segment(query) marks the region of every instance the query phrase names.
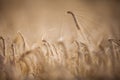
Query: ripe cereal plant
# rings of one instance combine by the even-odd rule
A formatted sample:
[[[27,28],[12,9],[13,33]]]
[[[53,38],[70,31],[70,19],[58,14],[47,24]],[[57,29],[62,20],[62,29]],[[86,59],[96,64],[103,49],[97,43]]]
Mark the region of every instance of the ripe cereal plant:
[[[100,49],[95,52],[90,52],[89,47],[85,44],[81,42],[76,40],[72,43],[69,45],[72,46],[71,50],[69,51],[65,45],[66,44],[62,41],[54,43],[51,43],[46,40],[43,40],[43,42],[40,46],[30,50],[26,51],[20,55],[18,56],[20,56],[17,60],[16,58],[11,61],[14,63],[7,62],[6,63],[5,58],[8,58],[1,55],[0,59],[2,70],[0,70],[1,74],[2,74],[0,77],[2,80],[17,80],[18,78],[22,80],[31,80],[29,79],[36,80],[42,79],[46,80],[50,80],[54,79],[56,80],[62,77],[61,74],[65,74],[64,73],[68,74],[67,79],[70,78],[73,80],[77,78],[79,80],[79,79],[86,80],[90,79],[88,80],[110,79],[114,80],[119,78],[119,74],[120,68],[119,70],[120,65],[119,60],[120,62],[120,56],[119,52],[120,52],[119,40],[115,40],[109,39],[110,40],[106,40],[106,42],[107,46],[102,45],[102,42],[98,44]],[[13,52],[13,57],[17,57],[14,55],[18,54],[13,50],[15,50],[14,46],[12,46]],[[60,70],[59,72],[59,67],[61,67],[62,73]],[[22,44],[18,46],[23,46],[23,42],[20,42],[22,43]],[[3,46],[2,47],[2,52],[4,51]],[[60,62],[59,63],[59,58],[62,61]],[[0,45],[3,45],[3,41],[2,42]],[[53,59],[53,57],[56,57],[56,59]],[[53,67],[51,69],[51,66],[55,66]],[[11,75],[10,72],[10,71],[12,71]],[[57,74],[57,77],[54,75]],[[65,79],[65,77],[61,79]],[[60,64],[65,63],[62,65]],[[51,60],[51,62],[48,61]],[[22,76],[22,78],[19,77]],[[51,63],[53,62],[54,64]],[[1,71],[4,70],[6,71]],[[44,47],[44,51],[43,49]],[[72,79],[71,77],[72,75]]]
[[[87,44],[86,42],[89,41],[87,38],[86,34],[79,31],[83,28],[79,27],[79,26],[75,16],[71,11],[67,12],[72,15],[75,21],[77,27],[77,31],[79,35],[76,36],[79,38],[71,40],[74,42],[70,43],[71,44],[66,44],[64,40],[62,39],[58,41],[52,42],[49,41],[51,40],[43,39],[35,47],[29,46],[31,48],[27,49],[27,43],[24,38],[22,34],[19,32],[15,38],[12,43],[6,43],[11,45],[10,50],[13,50],[10,52],[12,55],[12,57],[9,56],[7,51],[9,48],[8,46],[4,46],[6,45],[4,37],[0,37],[0,80],[119,80],[120,78],[120,40],[118,39],[101,39],[96,46],[95,50],[93,51],[90,50],[89,42]],[[87,41],[85,42],[84,42],[79,39],[81,38],[85,38],[83,39]],[[83,37],[79,37],[80,33]],[[89,39],[92,40],[92,39],[93,38]]]
[[[29,71],[25,74],[29,77],[29,75],[36,76],[33,74],[36,74],[36,70],[35,72],[36,68],[40,70],[39,71],[43,72],[44,68],[43,66],[45,65],[45,61],[44,63],[45,59],[44,61],[44,56],[41,52],[40,48],[35,48],[37,49],[31,50],[26,52],[20,57],[19,62],[22,62],[26,64],[26,69],[29,69],[27,71]],[[22,68],[24,69],[24,67]],[[39,67],[38,68],[38,66],[39,66]],[[24,71],[24,72],[25,72],[25,71]]]
[[[4,66],[5,60],[5,52],[4,54],[5,50],[4,52],[5,48],[5,43],[3,42],[5,42],[3,37],[0,37],[0,79],[6,80],[4,78],[5,74],[4,69],[2,66]]]
[[[67,11],[68,14],[72,15],[73,19],[75,23],[77,31],[76,29],[77,32],[78,40],[81,38],[84,40],[82,41],[87,41],[87,44],[89,42],[87,36],[85,35],[86,33],[83,27],[80,26],[77,21],[75,14],[71,11]]]
[[[65,50],[64,45],[54,43],[53,46],[54,49],[56,53],[55,57],[57,61],[61,61],[56,63],[60,63],[58,64],[61,65],[65,66],[65,58],[67,58],[65,53],[64,55],[64,50],[65,52],[64,48]],[[57,59],[57,57],[58,57],[58,58]]]
[[[14,65],[12,60],[10,61],[8,60],[10,60],[7,55],[7,54],[5,53],[3,53],[4,52],[6,51],[4,51],[5,49],[5,41],[4,39],[5,38],[1,37],[2,40],[4,40],[4,41],[2,41],[4,43],[0,44],[1,45],[3,45],[2,52],[2,53],[5,54],[6,54],[6,55],[5,55],[4,56],[0,54],[0,72],[1,76],[0,74],[0,80],[14,80],[21,79],[20,76],[19,70],[16,68],[15,63]],[[16,73],[17,71],[17,75]]]
[[[119,59],[117,58],[119,56],[117,55],[116,57],[114,55],[116,55],[116,53],[115,52],[118,51],[118,53],[120,53],[119,49],[120,50],[120,48],[119,47],[117,47],[118,50],[115,49],[115,47],[114,47],[115,45],[112,44],[111,46],[111,50],[110,53],[107,54],[111,54],[111,56],[109,56],[105,54],[105,46],[102,46],[102,44],[101,43],[95,46],[98,46],[98,50],[96,50],[96,52],[91,52],[90,49],[89,49],[90,47],[87,47],[87,45],[89,45],[89,41],[87,41],[88,43],[83,43],[78,39],[78,41],[75,41],[78,47],[78,55],[81,55],[81,57],[77,57],[78,58],[78,62],[80,58],[80,63],[77,64],[82,64],[79,66],[78,71],[80,75],[77,76],[82,76],[84,79],[85,77],[89,79],[88,77],[90,76],[90,77],[94,77],[96,75],[96,78],[111,78],[112,77],[112,79],[114,74],[113,72],[114,72],[114,70],[116,70],[116,69],[119,70],[118,68],[115,68],[111,66],[115,66],[115,64],[114,63],[117,63],[117,67],[120,67],[119,65],[120,65],[120,63],[117,63],[119,60],[116,60],[116,59]],[[73,16],[73,19],[74,19],[76,26],[78,30],[78,34],[79,34],[79,30],[81,30],[81,28],[79,26],[77,22],[76,17],[75,17],[74,13],[71,12],[71,11],[68,11],[68,14],[71,14]],[[81,32],[81,35],[83,35],[82,38],[86,38],[84,40],[88,40],[87,36],[85,35],[85,32],[83,33]],[[118,43],[119,41],[114,40],[114,41],[111,42],[115,42],[117,44],[117,46],[119,46],[119,43]],[[109,44],[106,44],[109,45],[109,46],[107,46],[108,49],[110,46],[109,44],[111,44],[110,42]],[[103,74],[104,71],[105,71],[106,68],[106,73]],[[97,70],[101,70],[98,73]],[[91,73],[91,71],[93,71],[93,73]],[[116,60],[117,62],[113,61]],[[80,36],[78,35],[78,37]],[[108,41],[106,41],[108,43]],[[119,74],[118,72],[117,74]],[[92,39],[92,36],[91,39]],[[103,40],[101,41],[102,42]],[[86,44],[88,44],[86,45]],[[86,54],[86,53],[88,53]],[[88,64],[88,63],[90,63]],[[79,71],[79,70],[81,70]],[[86,71],[88,71],[86,72]],[[104,75],[106,75],[104,76]],[[108,59],[108,60],[107,60]],[[119,72],[119,71],[118,71]],[[90,72],[90,73],[89,73]],[[113,73],[113,74],[112,73]],[[118,76],[117,77],[118,77]]]
[[[27,43],[26,43],[24,38],[22,34],[19,32],[18,32],[14,40],[13,41],[12,45],[14,46],[16,55],[19,56],[27,50],[28,50],[28,48]]]
[[[3,56],[7,55],[5,53],[5,41],[3,37],[0,37],[1,42],[2,40],[2,45],[0,45],[2,47],[2,51],[4,52],[1,52]]]

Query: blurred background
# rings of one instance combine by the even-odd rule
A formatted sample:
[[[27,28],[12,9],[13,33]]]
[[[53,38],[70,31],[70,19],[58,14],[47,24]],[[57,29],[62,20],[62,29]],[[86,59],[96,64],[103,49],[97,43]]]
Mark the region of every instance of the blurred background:
[[[85,34],[88,34],[93,37],[94,42],[96,42],[102,38],[107,37],[112,35],[117,37],[120,33],[120,1],[118,0],[0,0],[0,36],[4,36],[6,38],[10,37],[13,38],[16,34],[17,32],[21,32],[30,44],[40,40],[41,40],[43,36],[46,39],[51,41],[55,41],[56,40],[62,36],[63,38],[64,39],[68,41],[72,39],[77,37],[77,30],[73,19],[72,16],[69,15],[65,12],[70,11],[72,11],[76,16],[78,22],[81,28],[85,29]]]

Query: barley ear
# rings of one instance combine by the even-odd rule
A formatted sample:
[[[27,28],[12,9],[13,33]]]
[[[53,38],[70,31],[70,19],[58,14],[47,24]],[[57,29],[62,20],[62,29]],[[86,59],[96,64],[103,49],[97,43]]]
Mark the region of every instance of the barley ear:
[[[2,55],[5,56],[6,56],[5,51],[5,39],[2,37],[0,37],[0,45],[2,49]]]
[[[13,41],[14,46],[15,50],[15,53],[19,55],[19,56],[26,51],[26,45],[23,35],[19,32],[18,31],[17,35]]]
[[[80,30],[80,28],[76,18],[73,12],[69,11],[66,12],[69,14],[71,14],[75,22],[77,29]]]

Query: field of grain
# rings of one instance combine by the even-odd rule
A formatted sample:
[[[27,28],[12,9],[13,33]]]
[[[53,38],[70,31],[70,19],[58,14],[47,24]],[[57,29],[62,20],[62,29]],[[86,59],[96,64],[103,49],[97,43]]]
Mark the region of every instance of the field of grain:
[[[120,80],[120,14],[120,0],[0,0],[0,80]]]
[[[75,16],[73,12],[69,11],[67,13],[71,15],[72,15],[76,25],[77,34],[77,38],[72,39],[70,43],[68,44],[65,43],[62,37],[57,41],[53,42],[51,42],[48,40],[44,39],[44,36],[42,39],[39,43],[34,44],[30,47],[29,45],[24,37],[21,32],[16,33],[16,37],[12,40],[9,40],[9,44],[7,39],[6,41],[1,35],[0,40],[0,80],[119,80],[120,78],[120,39],[115,37],[113,38],[109,37],[101,40],[96,44],[92,41],[92,37],[90,34],[88,38],[88,34],[84,32],[85,28],[80,27]]]

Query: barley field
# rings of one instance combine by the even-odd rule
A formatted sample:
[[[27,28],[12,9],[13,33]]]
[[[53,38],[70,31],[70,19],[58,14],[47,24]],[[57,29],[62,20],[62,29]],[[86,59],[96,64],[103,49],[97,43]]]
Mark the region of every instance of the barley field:
[[[120,25],[119,23],[120,19],[119,12],[120,14],[119,7],[119,1],[115,0],[108,0],[110,1],[104,0],[65,0],[37,0],[33,1],[23,0],[0,0],[0,80],[120,80]]]
[[[68,46],[72,47],[68,50],[66,46],[63,41],[59,41],[54,43],[49,42],[46,40],[42,40],[40,44],[31,48],[30,46],[28,47],[21,33],[17,33],[17,35],[16,37],[11,44],[8,45],[7,46],[3,37],[0,37],[0,80],[119,80],[120,78],[120,40],[113,39],[109,39],[105,41],[101,41],[98,45],[96,49],[96,51],[90,51],[89,47],[84,43],[78,40],[73,40],[73,42]]]
[[[66,12],[74,17],[73,18],[76,24],[77,34],[78,32],[77,38],[72,40],[71,43],[66,45],[64,41],[61,36],[61,39],[55,42],[50,42],[49,40],[45,40],[44,38],[39,42],[41,43],[34,44],[30,47],[23,36],[20,32],[16,33],[16,37],[8,43],[6,43],[6,41],[1,35],[0,40],[0,80],[119,80],[120,78],[120,39],[116,38],[111,38],[100,40],[94,49],[95,50],[91,49],[91,44],[93,44],[92,37],[91,35],[88,40],[87,34],[84,34],[84,32],[81,32],[81,28],[78,24],[76,19],[74,13],[70,11]],[[82,40],[79,39],[83,38],[82,39]]]

